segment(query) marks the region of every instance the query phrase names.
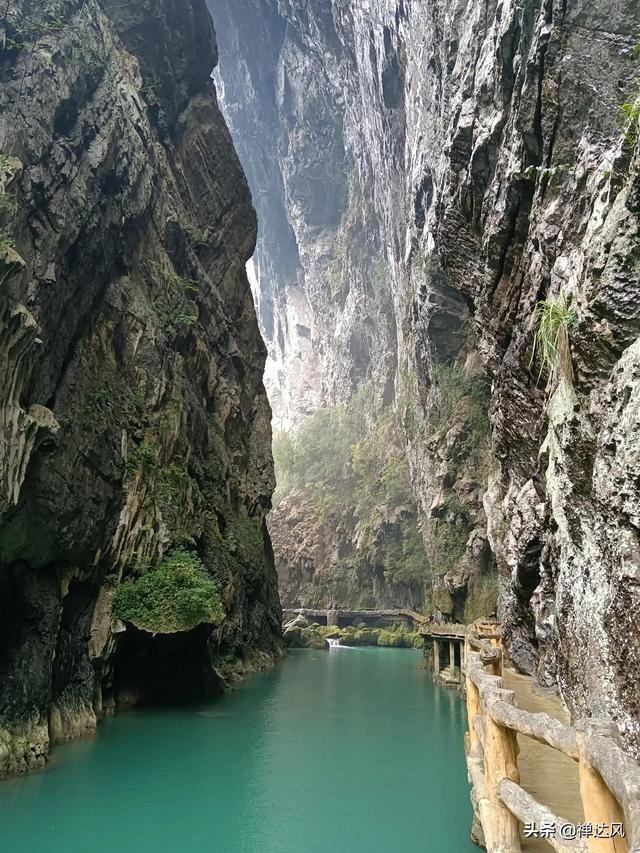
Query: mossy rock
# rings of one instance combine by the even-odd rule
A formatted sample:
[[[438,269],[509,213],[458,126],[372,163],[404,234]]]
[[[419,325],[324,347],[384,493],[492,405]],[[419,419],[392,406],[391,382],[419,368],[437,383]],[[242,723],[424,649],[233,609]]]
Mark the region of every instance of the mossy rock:
[[[327,641],[318,630],[318,625],[312,625],[307,628],[301,630],[300,639],[303,647],[314,649],[326,649],[330,647]]]
[[[302,627],[294,625],[285,629],[283,636],[285,644],[288,648],[299,648],[303,647],[301,637]]]
[[[380,629],[372,628],[357,628],[349,627],[342,630],[340,641],[342,645],[355,647],[364,646],[377,646]]]
[[[432,602],[435,609],[439,610],[444,614],[452,614],[454,609],[454,603],[452,595],[446,588],[439,586],[433,590],[432,598]]]

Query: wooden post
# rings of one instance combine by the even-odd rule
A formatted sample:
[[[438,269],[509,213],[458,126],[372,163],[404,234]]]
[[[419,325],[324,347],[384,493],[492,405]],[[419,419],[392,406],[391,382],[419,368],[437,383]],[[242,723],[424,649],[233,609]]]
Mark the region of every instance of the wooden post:
[[[518,745],[516,733],[499,725],[491,718],[490,705],[483,709],[485,789],[489,804],[488,825],[484,826],[488,853],[520,853],[521,847],[519,825],[518,820],[504,804],[499,796],[499,785],[502,780],[507,779],[519,784],[520,779],[517,764]],[[514,705],[514,692],[500,689],[491,692],[489,699],[499,699]]]
[[[479,739],[474,726],[474,719],[480,712],[480,697],[478,688],[472,680],[467,675],[466,682],[466,697],[467,711],[469,730],[469,746],[470,754],[474,755],[476,746],[481,746]]]
[[[579,770],[580,790],[586,822],[593,825],[604,824],[609,828],[613,823],[624,824],[624,817],[621,807],[597,770],[592,766],[587,757],[585,747],[589,732],[578,730],[577,734],[579,754]],[[603,838],[591,837],[588,840],[588,853],[628,853],[628,837]]]
[[[440,672],[440,641],[434,638],[433,641],[433,658],[434,676],[437,678]]]
[[[491,673],[496,676],[502,677],[503,673],[503,657],[502,652],[499,657],[492,663],[491,668]],[[503,650],[498,646],[500,653]],[[491,644],[496,645],[495,642]]]

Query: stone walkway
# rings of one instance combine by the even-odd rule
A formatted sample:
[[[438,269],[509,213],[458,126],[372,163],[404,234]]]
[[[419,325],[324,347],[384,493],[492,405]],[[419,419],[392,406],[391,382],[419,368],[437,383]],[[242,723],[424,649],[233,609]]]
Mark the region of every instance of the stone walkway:
[[[523,735],[518,735],[520,751],[518,763],[521,774],[521,786],[537,800],[556,814],[576,824],[584,820],[579,790],[578,767],[577,763],[560,752]],[[569,724],[569,717],[559,700],[551,694],[539,695],[532,690],[530,679],[505,668],[503,678],[504,688],[514,690],[518,706],[533,712],[544,712],[564,723]],[[523,850],[527,853],[547,853],[553,848],[543,839],[523,839]]]

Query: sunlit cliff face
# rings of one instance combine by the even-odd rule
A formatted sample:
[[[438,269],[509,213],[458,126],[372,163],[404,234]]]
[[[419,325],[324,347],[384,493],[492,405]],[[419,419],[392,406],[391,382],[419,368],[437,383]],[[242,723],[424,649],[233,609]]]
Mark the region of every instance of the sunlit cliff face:
[[[633,571],[638,555],[637,445],[632,402],[638,395],[638,145],[634,122],[619,107],[636,99],[640,74],[634,54],[638,13],[632,0],[617,5],[614,33],[609,0],[554,5],[540,0],[519,4],[413,3],[378,0],[355,4],[327,0],[311,6],[256,0],[242,17],[231,0],[210,0],[219,36],[225,109],[252,188],[262,228],[257,248],[261,327],[276,362],[282,409],[288,425],[315,406],[347,402],[362,387],[371,387],[377,408],[392,403],[404,427],[430,572],[432,606],[446,618],[456,618],[497,569],[506,641],[517,667],[560,689],[575,715],[606,710],[617,718],[634,750],[638,745],[637,669],[638,641],[631,619],[639,604]],[[533,351],[536,302],[568,303],[577,314],[568,331],[572,381],[546,386],[547,370]]]

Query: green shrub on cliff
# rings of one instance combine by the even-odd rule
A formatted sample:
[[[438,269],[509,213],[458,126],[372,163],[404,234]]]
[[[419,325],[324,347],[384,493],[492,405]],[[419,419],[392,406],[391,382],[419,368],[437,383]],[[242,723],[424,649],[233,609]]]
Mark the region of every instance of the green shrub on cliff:
[[[143,570],[139,576],[127,578],[117,589],[114,601],[114,615],[124,621],[131,623],[140,629],[153,633],[171,633],[190,630],[201,623],[218,624],[225,616],[216,584],[207,574],[203,564],[195,553],[182,549],[175,549],[157,567]]]
[[[386,579],[393,583],[417,583],[425,579],[427,572],[427,561],[422,537],[415,516],[406,516],[399,523],[399,530],[397,535],[385,541],[382,546],[384,572]]]
[[[625,141],[630,145],[634,145],[638,138],[640,127],[640,96],[634,101],[625,102],[621,105],[620,109],[627,123],[625,135]]]
[[[469,376],[461,364],[438,364],[433,367],[432,379],[437,391],[436,401],[430,413],[430,417],[433,430],[451,426],[455,419],[465,423],[467,434],[464,444],[466,451],[471,452],[480,449],[488,439],[490,430],[487,409],[487,391],[485,382],[481,377]]]
[[[13,249],[15,246],[15,241],[8,233],[4,231],[0,231],[0,255],[5,255],[9,249]]]
[[[188,243],[193,247],[197,248],[206,245],[207,237],[205,232],[193,223],[187,223],[182,225],[182,228]]]
[[[465,606],[463,621],[467,624],[471,624],[478,618],[491,616],[496,613],[498,602],[498,579],[494,576],[489,576],[482,579],[479,584],[469,589]]]
[[[127,477],[133,478],[139,472],[146,476],[152,472],[157,462],[158,454],[158,448],[156,444],[150,441],[145,440],[128,454],[125,465]]]
[[[345,523],[353,526],[353,539],[358,543],[354,563],[368,563],[381,566],[387,579],[395,583],[421,584],[429,573],[421,535],[417,523],[417,508],[411,484],[403,432],[391,407],[376,411],[369,389],[360,390],[349,405],[324,408],[312,415],[296,434],[278,434],[273,441],[277,484],[275,503],[296,487],[308,491],[319,523],[334,522],[346,515]]]

